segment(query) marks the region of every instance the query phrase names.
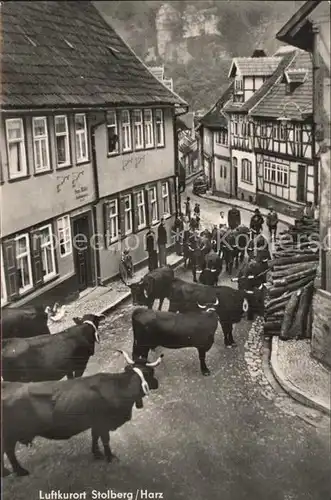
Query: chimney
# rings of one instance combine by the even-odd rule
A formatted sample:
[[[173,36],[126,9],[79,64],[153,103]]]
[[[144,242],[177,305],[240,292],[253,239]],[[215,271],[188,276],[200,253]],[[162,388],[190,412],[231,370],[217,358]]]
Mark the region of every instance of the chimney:
[[[263,49],[255,49],[251,57],[253,58],[266,57],[267,57],[267,55]]]

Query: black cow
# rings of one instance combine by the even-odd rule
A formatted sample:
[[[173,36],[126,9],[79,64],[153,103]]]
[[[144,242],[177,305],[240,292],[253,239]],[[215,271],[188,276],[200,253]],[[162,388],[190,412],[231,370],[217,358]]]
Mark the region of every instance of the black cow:
[[[179,279],[174,279],[172,286],[172,291],[170,297],[169,311],[174,312],[187,312],[197,310],[197,303],[204,304],[209,304],[214,303],[218,298],[218,304],[216,309],[223,332],[225,345],[229,347],[235,345],[232,333],[233,328],[233,324],[240,322],[244,313],[248,311],[249,305],[247,297],[254,293],[243,290],[236,290],[232,287],[222,286],[212,287],[201,284],[189,283]],[[263,314],[262,307],[258,314]]]
[[[47,324],[49,316],[46,311],[51,311],[49,307],[45,308],[44,306],[25,306],[20,308],[16,307],[3,309],[1,312],[2,339],[16,338],[19,337],[24,338],[47,334],[51,335]]]
[[[2,376],[5,381],[36,382],[48,380],[59,380],[65,376],[69,379],[75,377],[81,377],[85,370],[89,359],[94,353],[95,341],[99,342],[99,335],[97,329],[100,322],[105,316],[86,315],[81,318],[74,318],[75,325],[55,335],[45,335],[24,339],[16,338],[3,341],[2,352]]]
[[[146,305],[150,309],[152,309],[155,300],[159,298],[159,310],[161,310],[165,298],[169,297],[172,282],[174,278],[174,271],[168,266],[163,266],[165,267],[158,268],[148,273],[137,283],[133,283],[129,286],[131,290],[133,305]]]
[[[161,362],[161,358],[151,364],[142,359],[134,363],[127,354],[121,351],[130,365],[126,367],[124,373],[100,373],[90,376],[71,380],[42,382],[25,384],[13,382],[2,382],[3,436],[3,451],[7,456],[15,474],[21,477],[30,473],[20,465],[15,454],[16,443],[31,444],[35,437],[40,436],[47,439],[58,440],[66,440],[86,430],[91,429],[92,439],[92,452],[95,459],[99,459],[103,457],[98,445],[99,437],[102,441],[106,461],[111,462],[115,457],[109,446],[109,431],[114,431],[132,418],[132,409],[135,403],[137,408],[143,408],[143,397],[148,394],[149,389],[158,389],[158,382],[154,375],[154,368]],[[2,476],[11,473],[4,466],[2,460]]]
[[[210,375],[210,371],[207,367],[205,358],[207,353],[214,343],[214,337],[218,324],[218,319],[215,309],[218,303],[217,299],[214,304],[204,305],[197,304],[204,312],[190,312],[186,314],[161,311],[153,311],[143,308],[139,308],[135,309],[132,315],[132,322],[134,339],[132,356],[134,360],[140,357],[147,358],[150,349],[154,350],[157,346],[161,346],[172,349],[177,349],[191,347],[195,347],[198,351],[201,371],[203,375]]]

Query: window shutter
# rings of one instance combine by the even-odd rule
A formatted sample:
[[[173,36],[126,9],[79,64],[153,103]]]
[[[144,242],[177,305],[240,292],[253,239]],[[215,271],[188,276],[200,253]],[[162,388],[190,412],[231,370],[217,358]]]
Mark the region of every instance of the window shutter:
[[[138,230],[138,217],[137,198],[137,194],[135,191],[132,196],[133,215],[133,231],[135,234]]]
[[[43,283],[43,267],[42,262],[41,247],[40,234],[39,230],[35,230],[30,232],[31,238],[31,256],[32,264],[33,278],[35,287],[40,287]]]
[[[163,212],[162,193],[162,182],[157,182],[156,188],[157,192],[157,198],[158,212],[158,216],[159,220],[164,216]]]
[[[152,217],[151,202],[151,198],[149,188],[145,188],[145,205],[146,221],[146,225],[152,224]]]
[[[18,272],[16,258],[16,242],[13,238],[12,240],[2,241],[3,250],[3,254],[5,274],[7,289],[7,297],[9,301],[13,300],[19,296]]]
[[[105,247],[108,248],[109,246],[109,229],[110,231],[109,224],[109,207],[108,203],[104,203],[103,207],[104,227],[104,237]]]
[[[122,195],[119,199],[119,208],[118,206],[119,214],[119,223],[120,239],[124,239],[125,237],[125,197],[123,196]]]

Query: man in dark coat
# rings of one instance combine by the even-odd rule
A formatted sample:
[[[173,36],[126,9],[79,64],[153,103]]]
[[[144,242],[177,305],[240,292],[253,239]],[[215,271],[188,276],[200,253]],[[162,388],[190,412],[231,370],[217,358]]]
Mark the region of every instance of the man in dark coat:
[[[148,253],[148,266],[150,272],[158,267],[157,259],[157,255],[155,239],[155,234],[152,229],[151,226],[148,226],[148,230],[146,234],[146,250]]]
[[[191,210],[190,199],[188,196],[187,199],[185,203],[185,214],[189,219],[190,221],[191,217]]]
[[[175,241],[175,246],[176,254],[178,255],[182,255],[182,248],[183,232],[184,226],[182,218],[180,218],[178,214],[177,212],[175,221],[173,226],[173,230]]]
[[[159,258],[159,263],[160,267],[165,266],[167,265],[166,258],[166,251],[167,237],[167,233],[164,224],[164,219],[162,216],[158,230],[158,238]]]
[[[188,247],[190,255],[190,261],[192,270],[193,280],[195,282],[197,282],[196,272],[199,265],[200,258],[201,254],[200,246],[201,242],[200,237],[197,231],[194,231],[190,236],[188,240]]]
[[[228,212],[228,226],[230,229],[234,229],[240,225],[241,223],[241,215],[239,209],[235,207],[232,207]]]
[[[255,232],[253,233],[259,234],[262,230],[262,228],[264,223],[264,219],[258,208],[256,210],[255,208],[254,214],[251,219],[250,224],[250,229]]]

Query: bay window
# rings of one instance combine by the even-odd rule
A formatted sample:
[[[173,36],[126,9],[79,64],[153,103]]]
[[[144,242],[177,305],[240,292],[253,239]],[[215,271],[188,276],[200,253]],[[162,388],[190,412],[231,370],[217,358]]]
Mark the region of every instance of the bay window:
[[[57,224],[58,236],[60,248],[60,252],[61,258],[71,254],[72,252],[71,230],[70,223],[70,217],[67,215],[64,216],[57,219]]]
[[[145,141],[145,148],[150,148],[154,147],[154,136],[153,123],[153,119],[152,110],[150,109],[145,109],[144,112],[144,121]]]
[[[24,234],[16,237],[16,250],[17,272],[18,279],[19,293],[21,294],[29,290],[33,287],[32,274],[31,259],[29,238],[29,234]]]
[[[70,158],[69,137],[68,120],[66,115],[62,115],[60,116],[55,116],[55,131],[56,143],[57,165],[58,167],[70,165]]]
[[[143,117],[142,110],[134,110],[133,112],[134,134],[135,145],[135,149],[141,149],[144,147],[143,126]]]
[[[121,134],[122,142],[122,150],[123,152],[130,151],[132,148],[131,127],[130,114],[128,110],[122,110],[121,115],[121,126],[122,136]]]
[[[34,157],[35,171],[40,172],[50,170],[49,141],[48,143],[47,117],[33,117],[32,121],[33,129],[33,135]]]
[[[159,146],[164,146],[164,125],[163,110],[161,109],[156,109],[155,112],[156,132],[156,145]]]
[[[6,120],[6,129],[7,149],[8,155],[9,177],[11,179],[18,178],[27,175],[27,166],[25,142],[25,138],[23,120],[20,118]]]
[[[81,163],[87,161],[88,161],[88,144],[87,129],[86,114],[75,114],[75,126],[76,148],[76,159],[77,163]]]
[[[163,184],[162,182],[162,204],[163,214],[166,215],[170,215],[170,209],[169,190],[169,186],[168,182],[164,182]]]
[[[55,260],[54,241],[53,236],[52,227],[49,223],[49,225],[44,226],[39,229],[40,235],[40,245],[42,262],[43,272],[43,278],[45,282],[50,279],[56,275]]]
[[[138,225],[138,231],[146,226],[146,220],[145,203],[144,190],[141,190],[136,194],[137,198],[137,205]]]
[[[132,234],[133,224],[132,203],[132,199],[131,195],[128,195],[124,197],[124,225],[125,235]]]
[[[108,150],[108,154],[115,154],[119,152],[118,133],[118,127],[116,111],[112,110],[114,111],[108,111],[107,114],[107,132]]]

